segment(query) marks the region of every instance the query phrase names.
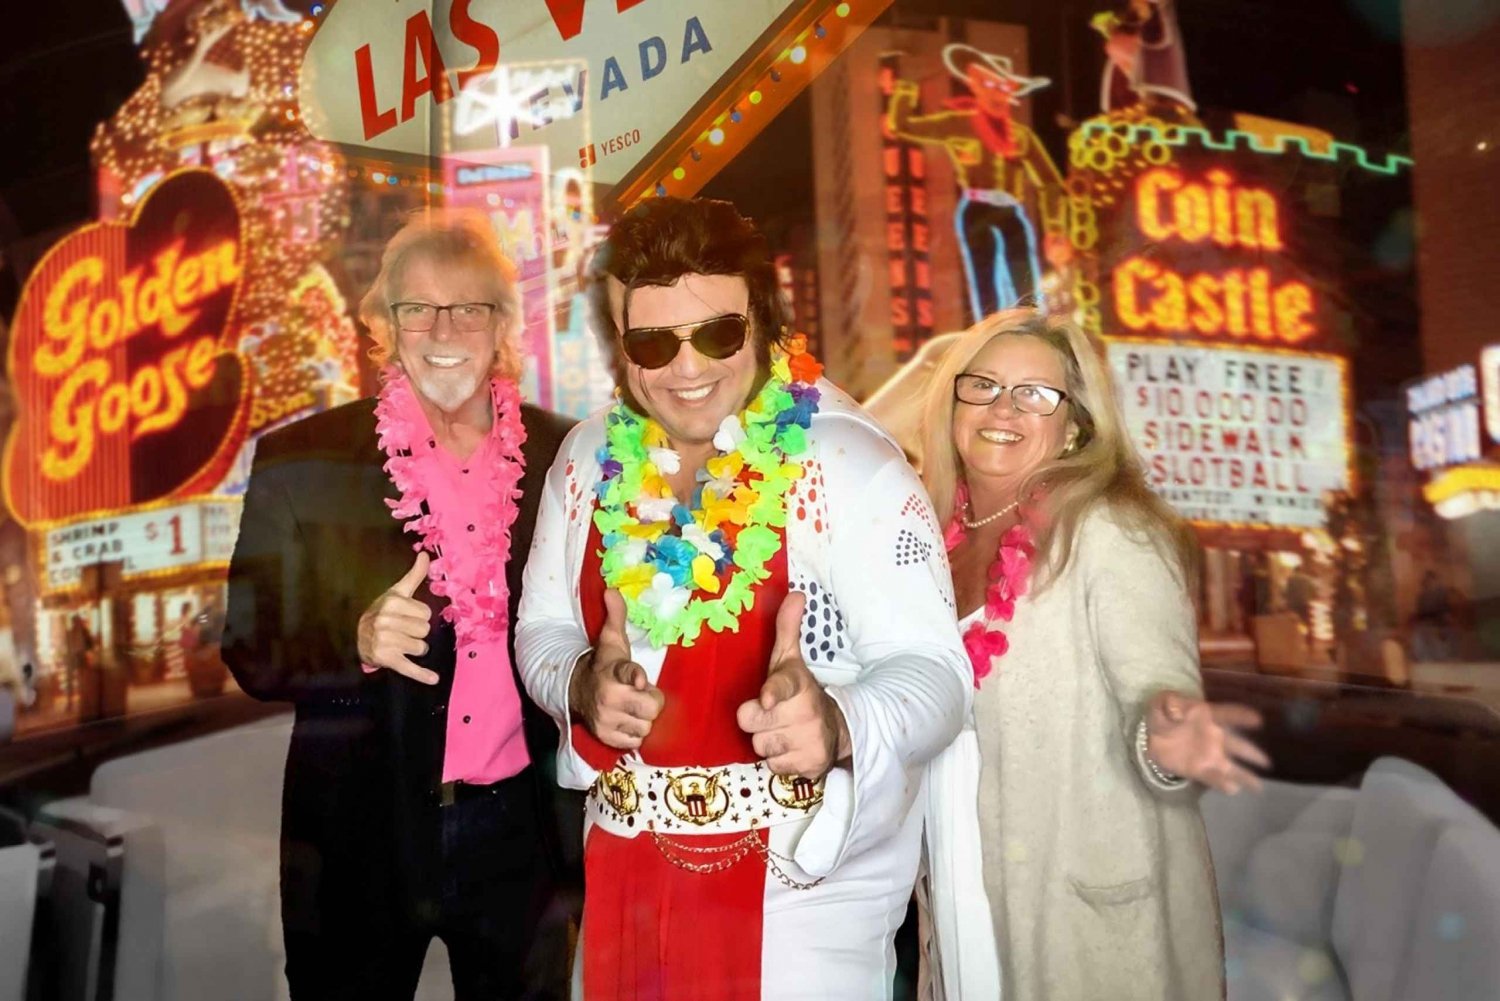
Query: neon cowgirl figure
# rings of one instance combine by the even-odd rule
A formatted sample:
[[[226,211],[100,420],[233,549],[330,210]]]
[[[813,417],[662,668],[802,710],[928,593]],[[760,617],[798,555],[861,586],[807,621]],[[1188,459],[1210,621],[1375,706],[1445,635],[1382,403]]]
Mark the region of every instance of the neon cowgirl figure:
[[[971,314],[975,320],[1025,300],[1041,303],[1040,270],[1034,226],[1026,214],[1025,201],[1033,189],[1044,204],[1054,198],[1062,205],[1062,177],[1033,131],[1012,119],[1012,108],[1024,97],[1050,83],[1047,78],[1022,76],[1013,72],[1009,58],[955,43],[944,48],[944,62],[950,72],[967,86],[973,96],[949,100],[947,111],[917,116],[918,84],[908,80],[897,81],[891,96],[886,126],[895,137],[914,143],[943,146],[963,190],[954,219],[967,277]]]

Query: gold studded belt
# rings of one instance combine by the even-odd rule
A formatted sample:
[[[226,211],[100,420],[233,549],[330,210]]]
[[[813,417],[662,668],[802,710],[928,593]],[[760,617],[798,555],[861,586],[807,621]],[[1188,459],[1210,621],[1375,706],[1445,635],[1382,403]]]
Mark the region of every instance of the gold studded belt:
[[[601,773],[588,793],[587,810],[589,818],[607,831],[628,838],[645,832],[686,836],[744,832],[809,819],[823,802],[824,781],[772,774],[764,762],[706,767],[656,767],[635,759],[622,759],[613,769]]]
[[[770,849],[759,833],[761,829],[810,818],[822,806],[824,781],[772,774],[763,762],[707,767],[658,768],[635,759],[622,759],[614,768],[600,774],[587,796],[587,815],[592,823],[615,835],[628,838],[647,833],[664,859],[673,865],[698,875],[721,872],[752,856],[760,858],[772,875],[789,888],[806,891],[819,885],[823,879],[802,880],[793,860]],[[735,841],[705,847],[693,844],[694,835],[742,833]]]

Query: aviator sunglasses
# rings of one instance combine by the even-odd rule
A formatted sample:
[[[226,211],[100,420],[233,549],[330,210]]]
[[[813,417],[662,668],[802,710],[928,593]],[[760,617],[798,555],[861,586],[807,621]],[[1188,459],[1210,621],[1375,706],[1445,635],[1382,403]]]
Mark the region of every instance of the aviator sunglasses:
[[[672,326],[628,328],[622,336],[623,349],[630,361],[644,369],[651,370],[663,368],[673,361],[684,341],[690,341],[697,352],[708,359],[721,360],[734,356],[744,345],[748,332],[748,318],[742,314],[724,314],[704,320]]]

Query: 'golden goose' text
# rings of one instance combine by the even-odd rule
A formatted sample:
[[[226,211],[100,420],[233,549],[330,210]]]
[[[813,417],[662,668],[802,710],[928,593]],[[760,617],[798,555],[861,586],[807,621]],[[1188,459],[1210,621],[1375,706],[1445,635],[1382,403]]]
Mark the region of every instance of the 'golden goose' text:
[[[48,443],[41,460],[43,475],[58,481],[73,478],[89,465],[102,436],[114,435],[130,425],[130,441],[175,426],[185,415],[191,393],[208,385],[214,376],[220,331],[201,331],[196,323],[204,303],[238,284],[242,266],[236,241],[227,239],[201,252],[184,255],[182,242],[174,243],[116,281],[114,289],[106,287],[106,260],[98,256],[83,257],[67,268],[45,296],[42,320],[45,340],[37,346],[31,361],[36,378],[61,379],[48,412]],[[123,371],[124,352],[110,350],[153,331],[159,331],[163,348],[129,371]]]

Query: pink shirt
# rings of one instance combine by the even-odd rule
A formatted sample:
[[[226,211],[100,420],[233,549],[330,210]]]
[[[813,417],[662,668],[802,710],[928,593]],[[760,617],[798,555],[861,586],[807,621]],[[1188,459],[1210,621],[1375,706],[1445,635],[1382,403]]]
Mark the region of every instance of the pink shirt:
[[[448,705],[442,780],[486,785],[516,775],[530,764],[524,737],[520,702],[504,633],[500,633],[494,640],[460,641],[456,653],[456,666]],[[501,460],[496,431],[498,420],[487,438],[469,458],[463,462],[428,438],[431,461],[426,464],[428,507],[448,538],[462,539],[474,531],[483,515],[480,484],[485,470]],[[455,563],[455,576],[478,580],[473,561],[488,560],[489,556],[461,546],[443,555]],[[497,591],[505,587],[505,563],[493,559],[486,569],[492,586]],[[423,422],[418,427],[431,427],[418,409],[411,418]],[[525,558],[513,552],[510,558]]]
[[[521,705],[504,633],[489,641],[460,641],[456,655],[456,667],[448,707],[443,780],[487,785],[519,773],[531,763],[522,728]],[[471,477],[480,476],[487,465],[499,461],[494,430],[470,458],[462,462],[439,446],[432,466],[441,478],[428,483],[429,507],[441,522],[448,538],[459,538],[474,531],[483,510],[476,490],[470,489]],[[444,556],[464,567],[463,576],[470,577],[472,562],[489,558],[471,549],[460,547]],[[487,570],[494,589],[505,588],[505,563],[493,560]],[[510,559],[524,559],[525,554],[510,553]]]

